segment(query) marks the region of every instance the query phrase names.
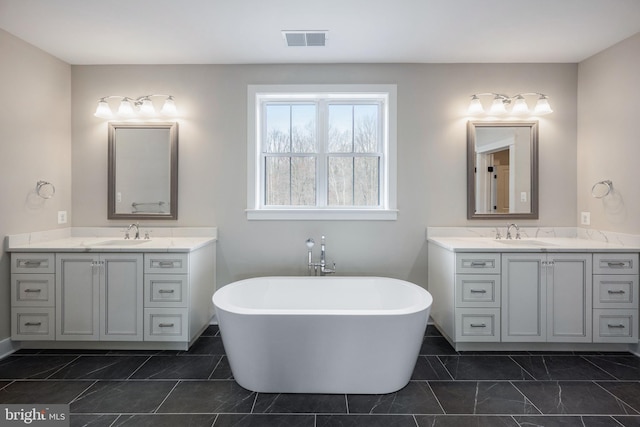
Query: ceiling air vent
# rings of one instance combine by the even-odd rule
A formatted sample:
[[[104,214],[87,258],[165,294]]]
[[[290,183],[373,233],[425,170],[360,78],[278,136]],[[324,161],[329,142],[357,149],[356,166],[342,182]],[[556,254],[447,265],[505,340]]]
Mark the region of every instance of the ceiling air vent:
[[[327,38],[327,31],[289,31],[283,30],[282,33],[286,43],[290,47],[319,46],[325,46]]]

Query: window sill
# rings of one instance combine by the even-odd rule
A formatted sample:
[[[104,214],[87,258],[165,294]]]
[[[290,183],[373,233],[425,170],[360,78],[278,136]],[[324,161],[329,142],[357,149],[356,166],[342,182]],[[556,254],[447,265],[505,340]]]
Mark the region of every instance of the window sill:
[[[279,209],[247,209],[246,211],[248,220],[363,220],[392,221],[397,220],[398,210],[392,209],[373,209],[369,210],[359,209]]]

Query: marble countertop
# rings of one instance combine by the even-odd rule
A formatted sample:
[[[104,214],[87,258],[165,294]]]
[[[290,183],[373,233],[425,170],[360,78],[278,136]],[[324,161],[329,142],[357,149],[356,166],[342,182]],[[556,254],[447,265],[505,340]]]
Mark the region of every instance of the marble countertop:
[[[505,227],[429,227],[426,234],[427,240],[432,243],[455,252],[640,252],[640,236],[598,230],[568,227],[519,227],[521,239],[505,240],[506,231]],[[502,239],[495,239],[496,231],[500,231]],[[511,230],[514,235],[516,230]]]
[[[577,238],[566,237],[550,238],[526,238],[519,240],[514,239],[510,240],[502,239],[498,240],[488,237],[433,237],[428,239],[429,242],[455,252],[572,252],[640,252],[640,247],[625,246],[617,243],[613,243]]]
[[[155,228],[150,239],[124,239],[123,234],[120,229],[104,227],[106,228],[82,228],[64,229],[8,236],[5,240],[5,249],[9,252],[190,252],[207,245],[212,244],[217,240],[217,228],[169,228],[163,229]]]

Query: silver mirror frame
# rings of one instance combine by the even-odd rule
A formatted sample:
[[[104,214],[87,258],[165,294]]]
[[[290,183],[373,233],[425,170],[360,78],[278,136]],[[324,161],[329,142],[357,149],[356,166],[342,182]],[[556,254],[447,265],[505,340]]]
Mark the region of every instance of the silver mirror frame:
[[[120,123],[108,122],[108,219],[130,219],[137,220],[142,219],[147,220],[151,219],[162,220],[177,220],[178,216],[178,122],[168,122]],[[170,155],[170,191],[169,212],[165,214],[133,213],[116,213],[116,206],[116,130],[120,128],[133,129],[147,129],[151,128],[158,129],[169,129]]]
[[[538,121],[510,122],[501,122],[469,121],[467,128],[467,219],[498,219],[502,220],[507,219],[511,220],[524,219],[539,219],[538,170]],[[527,213],[475,213],[476,200],[475,189],[475,157],[476,127],[526,127],[530,128],[530,139],[531,185],[531,211]]]

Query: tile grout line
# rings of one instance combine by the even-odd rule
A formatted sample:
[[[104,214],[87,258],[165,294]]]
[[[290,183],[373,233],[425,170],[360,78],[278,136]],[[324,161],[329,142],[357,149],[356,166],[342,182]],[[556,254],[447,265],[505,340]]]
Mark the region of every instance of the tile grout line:
[[[430,381],[425,381],[425,382],[429,388],[429,389],[436,400],[436,401],[438,404],[438,406],[442,412],[442,414],[446,414],[446,412],[440,401],[440,400],[436,394],[431,386]],[[416,415],[414,414],[413,414],[414,416]]]
[[[636,416],[640,415],[640,411],[624,400],[615,395],[604,387],[597,381],[590,381],[594,384],[610,395],[618,402],[622,403],[622,404],[630,409],[636,413],[634,414],[625,414],[628,415],[632,415]],[[606,380],[602,382],[611,382],[613,381],[608,381]]]
[[[589,359],[587,358],[582,355],[577,355],[582,359],[586,361],[586,362],[600,370],[606,374],[610,376],[616,381],[622,381],[622,379],[617,377],[616,376],[605,369],[594,363]],[[610,381],[612,380],[607,380]]]
[[[181,382],[180,380],[177,380],[173,387],[172,388],[167,394],[164,398],[160,403],[151,413],[156,414],[159,409],[166,401],[173,392]]]
[[[218,360],[218,361],[209,375],[208,374],[207,380],[212,380],[212,378],[211,378],[218,367],[221,363],[224,356],[220,356],[220,357]]]
[[[509,382],[513,388],[514,388],[522,395],[526,402],[527,402],[534,408],[539,412],[539,415],[547,415],[542,412],[533,401],[528,398],[517,386],[517,385],[512,382],[514,381],[509,381]]]
[[[146,360],[139,365],[124,381],[132,379],[133,375],[134,375],[154,356],[150,355],[149,355]]]

